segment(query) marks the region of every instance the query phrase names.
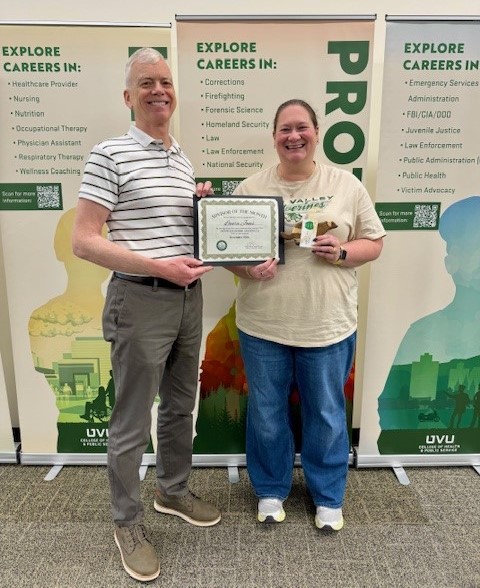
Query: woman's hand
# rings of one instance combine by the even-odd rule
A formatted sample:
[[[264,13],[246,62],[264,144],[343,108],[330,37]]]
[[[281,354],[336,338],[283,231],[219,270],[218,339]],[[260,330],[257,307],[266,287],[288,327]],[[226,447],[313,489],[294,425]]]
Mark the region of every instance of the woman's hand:
[[[313,245],[312,248],[313,253],[323,258],[327,261],[331,263],[335,263],[339,258],[341,246],[339,240],[335,235],[331,234],[324,234],[326,235],[317,236]]]
[[[246,275],[251,279],[262,281],[272,280],[277,274],[277,270],[278,260],[272,258],[268,258],[265,262],[254,266],[244,266]]]
[[[350,268],[360,266],[368,262],[377,259],[381,252],[383,247],[383,237],[375,240],[371,240],[366,238],[357,239],[341,244],[335,236],[330,234],[316,237],[315,243],[312,247],[312,252],[320,257],[322,257],[328,262]],[[346,252],[339,262],[341,248]]]

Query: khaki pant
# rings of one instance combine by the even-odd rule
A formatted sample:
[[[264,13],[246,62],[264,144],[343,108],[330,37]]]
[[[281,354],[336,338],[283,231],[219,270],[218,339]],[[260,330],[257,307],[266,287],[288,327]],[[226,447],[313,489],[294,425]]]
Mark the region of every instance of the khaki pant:
[[[157,447],[157,486],[164,494],[181,495],[186,494],[192,459],[193,415],[198,384],[199,352],[202,334],[202,291],[200,282],[190,290],[154,287],[123,280],[113,277],[108,287],[103,319],[104,338],[111,343],[111,356],[116,399],[109,423],[108,468],[113,519],[116,524],[129,525],[142,522],[144,511],[140,496],[139,470],[143,454],[149,442],[151,425],[151,410],[155,397],[159,392],[161,401],[158,408]]]

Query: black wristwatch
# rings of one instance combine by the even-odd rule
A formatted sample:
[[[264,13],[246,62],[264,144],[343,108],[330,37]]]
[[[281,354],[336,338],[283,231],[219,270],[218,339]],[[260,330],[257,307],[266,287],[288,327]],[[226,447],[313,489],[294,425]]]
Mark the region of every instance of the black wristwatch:
[[[339,257],[338,258],[334,263],[338,265],[342,264],[345,259],[346,261],[347,256],[347,252],[344,248],[340,247],[339,253]]]

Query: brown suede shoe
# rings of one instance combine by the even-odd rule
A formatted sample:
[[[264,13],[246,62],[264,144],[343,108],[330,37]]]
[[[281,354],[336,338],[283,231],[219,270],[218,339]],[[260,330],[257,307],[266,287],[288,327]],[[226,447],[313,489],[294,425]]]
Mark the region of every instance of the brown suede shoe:
[[[200,499],[189,491],[184,497],[176,496],[165,496],[157,489],[155,493],[154,508],[160,513],[176,515],[193,525],[198,526],[212,526],[218,523],[221,518],[221,514],[219,510],[211,504]]]
[[[120,551],[123,565],[127,573],[132,577],[137,580],[145,582],[150,581],[158,577],[160,570],[160,566],[158,558],[153,546],[150,541],[146,528],[143,524],[136,524],[136,525],[120,527],[116,525],[115,532],[115,541]]]

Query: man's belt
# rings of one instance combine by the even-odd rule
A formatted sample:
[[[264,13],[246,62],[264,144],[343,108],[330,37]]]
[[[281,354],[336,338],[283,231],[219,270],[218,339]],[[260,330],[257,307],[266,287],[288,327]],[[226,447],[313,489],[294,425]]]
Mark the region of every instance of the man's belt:
[[[138,276],[126,274],[118,272],[113,272],[114,277],[123,280],[133,282],[145,285],[152,287],[159,287],[173,289],[178,289],[182,290],[194,288],[198,282],[198,279],[193,282],[185,287],[174,283],[168,280],[162,278],[146,276]]]

